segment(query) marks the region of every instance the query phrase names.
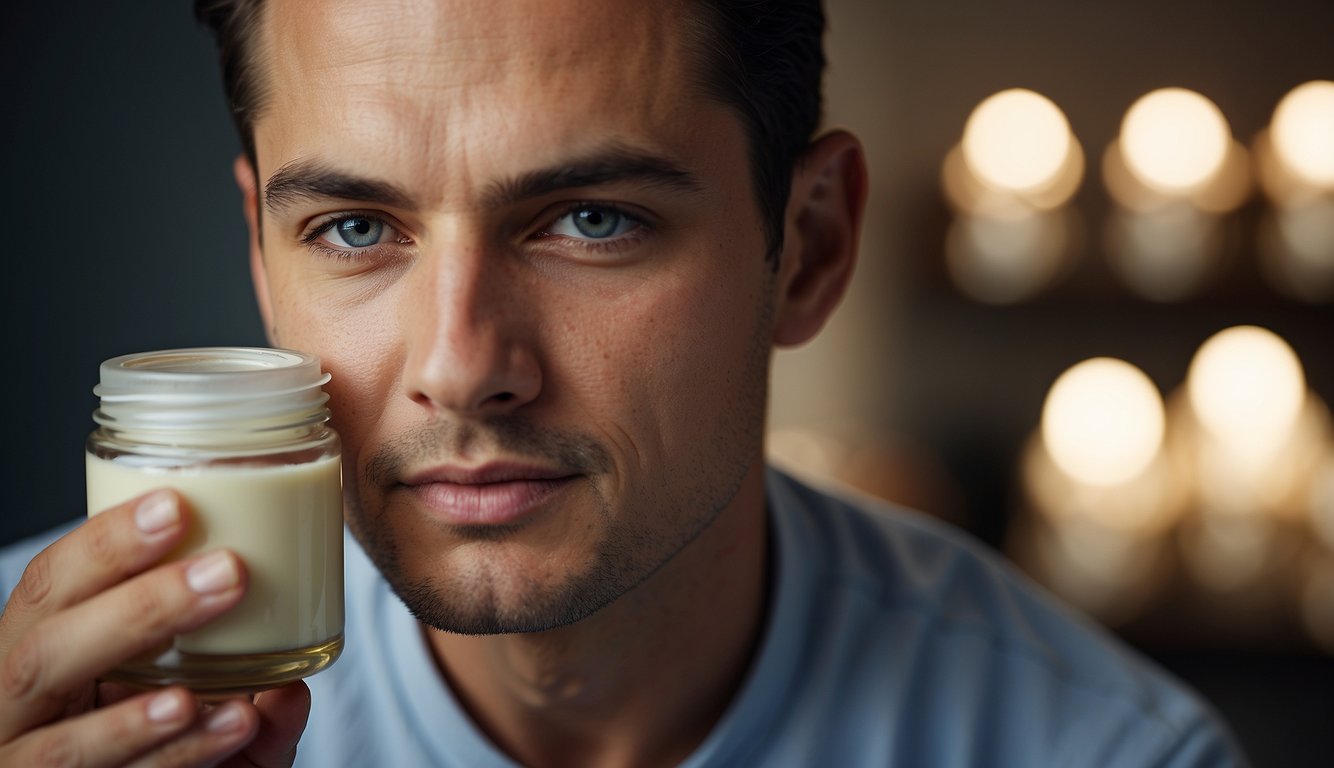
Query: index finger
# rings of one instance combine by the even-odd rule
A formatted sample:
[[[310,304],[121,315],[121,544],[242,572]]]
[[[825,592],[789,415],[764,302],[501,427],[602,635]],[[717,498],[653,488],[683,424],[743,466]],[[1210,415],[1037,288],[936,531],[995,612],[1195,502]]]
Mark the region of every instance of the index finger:
[[[186,528],[181,500],[174,491],[157,490],[96,515],[40,552],[28,565],[15,588],[0,620],[0,652],[7,650],[13,643],[18,630],[58,611],[76,604],[152,566],[182,540]]]

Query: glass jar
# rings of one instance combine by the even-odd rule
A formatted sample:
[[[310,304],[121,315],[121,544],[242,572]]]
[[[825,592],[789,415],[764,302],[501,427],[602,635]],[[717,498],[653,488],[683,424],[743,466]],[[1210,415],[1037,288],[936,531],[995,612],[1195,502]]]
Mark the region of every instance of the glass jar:
[[[116,668],[106,679],[140,688],[182,684],[202,694],[224,695],[261,690],[313,674],[331,664],[341,652],[343,640],[343,556],[340,442],[330,426],[323,385],[329,380],[315,355],[286,350],[255,348],[197,348],[131,354],[104,361],[94,393],[100,397],[86,451],[88,510],[90,516],[156,488],[171,487],[185,498],[190,520],[188,536],[166,559],[175,560],[218,548],[229,548],[245,562],[249,585],[240,603],[220,617]]]

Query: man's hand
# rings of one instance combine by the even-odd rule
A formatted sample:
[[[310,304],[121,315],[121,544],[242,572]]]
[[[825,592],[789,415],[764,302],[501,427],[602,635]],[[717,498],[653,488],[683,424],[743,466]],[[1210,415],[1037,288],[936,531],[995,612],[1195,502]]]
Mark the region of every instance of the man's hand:
[[[246,588],[245,570],[236,555],[222,550],[181,561],[153,566],[184,538],[188,524],[178,495],[161,490],[97,515],[33,558],[0,617],[0,765],[103,766],[290,765],[309,710],[309,691],[302,682],[269,691],[250,701],[239,699],[204,709],[190,692],[177,686],[146,694],[95,682],[97,677],[121,662],[203,624],[236,605]]]

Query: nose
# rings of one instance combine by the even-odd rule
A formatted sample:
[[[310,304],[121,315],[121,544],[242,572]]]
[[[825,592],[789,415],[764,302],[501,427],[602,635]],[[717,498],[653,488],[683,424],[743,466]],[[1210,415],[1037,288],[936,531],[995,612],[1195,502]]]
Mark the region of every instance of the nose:
[[[407,278],[409,284],[399,308],[399,319],[406,346],[404,385],[409,398],[435,415],[476,416],[495,415],[513,411],[538,398],[543,383],[533,338],[534,325],[527,320],[531,302],[524,301],[523,281],[515,272],[515,266],[482,247],[446,247],[421,255]]]

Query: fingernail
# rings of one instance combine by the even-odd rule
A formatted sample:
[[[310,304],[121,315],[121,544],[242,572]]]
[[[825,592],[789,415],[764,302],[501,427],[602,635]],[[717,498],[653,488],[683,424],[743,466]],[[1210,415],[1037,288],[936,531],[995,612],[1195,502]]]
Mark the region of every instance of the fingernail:
[[[214,710],[207,715],[206,729],[213,733],[224,733],[239,730],[243,725],[243,718],[239,709],[234,706],[224,705]]]
[[[236,586],[239,580],[239,575],[232,557],[227,552],[215,552],[195,562],[187,568],[186,579],[190,589],[197,593],[204,594],[220,592]]]
[[[163,491],[158,491],[144,498],[139,504],[135,512],[135,524],[140,531],[147,534],[157,533],[177,523],[181,517],[174,498],[170,493]]]
[[[178,719],[184,711],[184,705],[181,696],[175,693],[159,693],[149,701],[147,708],[147,716],[152,721],[162,723],[168,722]]]

